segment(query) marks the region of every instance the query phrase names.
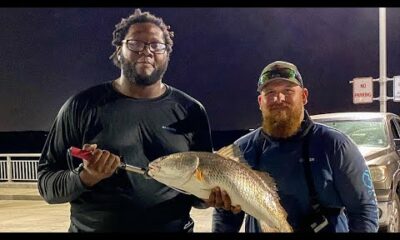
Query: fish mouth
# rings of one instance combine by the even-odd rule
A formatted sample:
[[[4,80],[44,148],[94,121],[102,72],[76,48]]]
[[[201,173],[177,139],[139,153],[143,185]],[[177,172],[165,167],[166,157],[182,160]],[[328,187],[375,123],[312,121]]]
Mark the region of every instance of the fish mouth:
[[[156,174],[160,172],[161,168],[161,167],[155,164],[151,164],[151,162],[148,167],[147,174],[152,177],[156,176]]]
[[[184,176],[178,176],[174,174],[171,174],[173,175],[163,173],[162,168],[160,165],[158,165],[156,161],[149,163],[147,170],[147,175],[154,179],[155,179],[163,183],[163,182],[167,181],[167,182],[179,185],[182,185],[189,181],[192,174],[188,174],[186,177],[186,173]]]

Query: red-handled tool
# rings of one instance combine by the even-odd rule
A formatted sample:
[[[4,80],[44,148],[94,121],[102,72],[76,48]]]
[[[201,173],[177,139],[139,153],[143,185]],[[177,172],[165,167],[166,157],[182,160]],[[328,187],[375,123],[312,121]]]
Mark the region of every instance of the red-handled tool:
[[[87,160],[93,154],[89,151],[80,149],[81,148],[74,147],[70,147],[69,151],[71,155],[71,156]],[[126,171],[138,173],[143,175],[148,178],[149,178],[149,175],[147,174],[147,170],[144,168],[137,167],[121,162],[119,168],[126,170]]]
[[[92,155],[90,151],[83,150],[76,147],[70,147],[70,154],[74,157],[76,157],[81,159],[85,159],[85,160],[89,158]]]

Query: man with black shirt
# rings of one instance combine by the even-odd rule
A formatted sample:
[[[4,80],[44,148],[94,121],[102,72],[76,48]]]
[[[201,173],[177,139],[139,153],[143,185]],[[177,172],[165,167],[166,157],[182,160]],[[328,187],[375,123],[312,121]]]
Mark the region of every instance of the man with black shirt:
[[[192,206],[205,202],[192,196],[182,194],[152,179],[147,179],[138,174],[131,174],[121,170],[116,171],[121,162],[144,168],[149,162],[161,156],[184,151],[212,151],[212,147],[208,117],[202,104],[190,96],[179,90],[162,82],[163,75],[167,69],[173,43],[173,33],[163,20],[147,12],[141,12],[138,8],[134,13],[115,26],[112,44],[117,48],[111,57],[115,65],[122,70],[119,78],[87,89],[68,99],[59,112],[50,131],[39,162],[38,177],[38,186],[40,193],[48,203],[60,203],[71,202],[71,219],[70,232],[125,232],[130,231],[155,232],[193,232],[193,222],[189,215]],[[82,167],[77,167],[79,159],[73,159],[75,170],[69,168],[67,150],[72,146],[80,147],[91,152],[91,156],[84,160]],[[209,207],[214,204],[207,201]]]

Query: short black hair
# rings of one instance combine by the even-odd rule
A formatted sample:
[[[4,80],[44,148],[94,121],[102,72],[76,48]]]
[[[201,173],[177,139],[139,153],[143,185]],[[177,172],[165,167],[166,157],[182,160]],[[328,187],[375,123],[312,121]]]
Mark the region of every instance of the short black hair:
[[[115,51],[110,57],[115,65],[119,67],[120,64],[117,58],[117,53],[119,49],[122,44],[122,41],[125,37],[131,26],[136,23],[153,23],[161,29],[163,33],[165,42],[167,46],[166,49],[169,55],[172,51],[174,32],[170,30],[170,26],[165,24],[162,18],[156,16],[148,12],[142,12],[141,9],[135,9],[134,13],[126,18],[122,18],[121,22],[115,25],[115,29],[113,32],[113,36],[112,45],[116,47]]]

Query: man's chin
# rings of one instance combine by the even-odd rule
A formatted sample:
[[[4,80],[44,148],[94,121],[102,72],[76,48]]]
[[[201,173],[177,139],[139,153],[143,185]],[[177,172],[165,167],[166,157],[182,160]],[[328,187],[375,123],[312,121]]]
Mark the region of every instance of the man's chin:
[[[145,69],[139,69],[139,71],[136,71],[136,73],[139,77],[144,78],[151,78],[149,77],[153,74],[154,70],[154,69],[147,68]]]
[[[294,112],[287,111],[281,108],[282,109],[278,109],[270,110],[266,116],[263,116],[263,130],[267,133],[274,137],[281,138],[287,138],[295,134],[298,130],[301,124],[301,120],[300,118],[301,114],[297,114]]]
[[[276,122],[284,121],[288,121],[289,116],[289,112],[288,114],[287,110],[281,109],[277,109],[279,110],[274,110],[270,111],[269,117],[275,121]]]

